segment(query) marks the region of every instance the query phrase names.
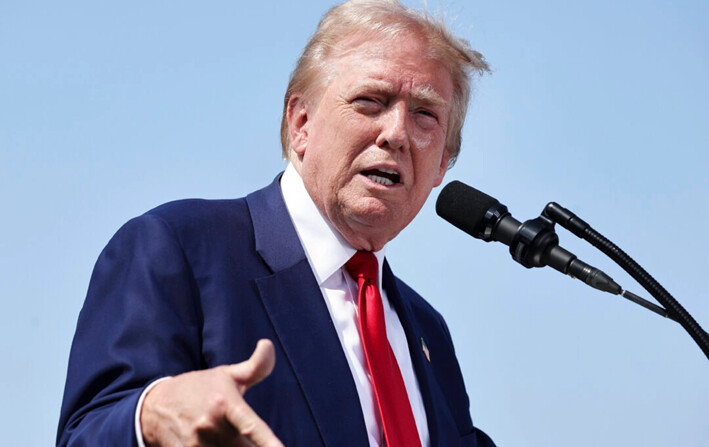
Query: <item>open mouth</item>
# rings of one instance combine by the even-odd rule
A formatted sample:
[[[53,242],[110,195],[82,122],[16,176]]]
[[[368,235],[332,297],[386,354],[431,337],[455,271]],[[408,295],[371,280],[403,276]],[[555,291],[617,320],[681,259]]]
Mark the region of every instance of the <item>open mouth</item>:
[[[371,170],[367,170],[363,171],[361,173],[371,180],[375,182],[385,186],[389,186],[400,183],[400,175],[396,171],[388,169],[375,169]]]

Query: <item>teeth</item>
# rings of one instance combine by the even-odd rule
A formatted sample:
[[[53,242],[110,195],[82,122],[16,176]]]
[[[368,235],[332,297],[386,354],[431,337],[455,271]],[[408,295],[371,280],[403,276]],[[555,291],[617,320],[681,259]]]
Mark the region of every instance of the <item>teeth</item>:
[[[382,185],[389,186],[393,185],[395,183],[389,179],[388,178],[370,174],[371,175],[367,175],[368,178]],[[396,174],[395,172],[390,172],[386,170],[381,170],[384,172]]]
[[[394,170],[386,169],[378,169],[382,172],[394,175],[398,175],[398,172]]]

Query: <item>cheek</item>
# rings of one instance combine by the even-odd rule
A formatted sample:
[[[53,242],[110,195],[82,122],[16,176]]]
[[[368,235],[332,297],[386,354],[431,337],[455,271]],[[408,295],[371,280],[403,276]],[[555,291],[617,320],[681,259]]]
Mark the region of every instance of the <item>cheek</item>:
[[[412,156],[416,157],[419,166],[428,170],[432,170],[440,166],[442,160],[445,156],[445,138],[443,132],[424,132],[420,131],[411,133],[411,141],[413,145]]]
[[[433,187],[439,187],[442,182],[447,171],[448,165],[448,157],[446,157],[443,163],[439,166],[439,171],[434,181]]]
[[[432,145],[433,139],[433,135],[429,133],[415,133],[412,137],[412,141],[417,148],[423,148],[424,151],[427,148]]]
[[[440,185],[447,170],[447,166],[448,158],[445,152],[440,152],[429,147],[428,150],[431,152],[425,151],[420,152],[417,161],[417,168],[419,173],[419,177],[423,182],[423,186],[432,188]]]
[[[338,128],[341,133],[345,137],[347,137],[349,142],[368,140],[375,140],[384,124],[379,120],[382,118],[368,116],[360,113],[349,113],[345,119],[340,120]]]

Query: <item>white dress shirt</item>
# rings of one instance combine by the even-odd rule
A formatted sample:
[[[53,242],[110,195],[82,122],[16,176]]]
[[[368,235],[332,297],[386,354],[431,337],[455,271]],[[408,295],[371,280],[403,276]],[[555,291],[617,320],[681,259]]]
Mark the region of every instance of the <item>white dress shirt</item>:
[[[370,447],[384,446],[382,429],[373,389],[360,338],[357,313],[357,284],[342,267],[357,251],[329,223],[319,211],[307,191],[300,176],[290,163],[280,181],[285,202],[315,277],[321,289],[356,385],[368,433]],[[377,258],[379,267],[378,282],[383,301],[387,336],[400,368],[423,447],[429,446],[429,434],[425,410],[409,352],[406,336],[400,321],[381,286],[382,268],[386,248],[374,253]]]

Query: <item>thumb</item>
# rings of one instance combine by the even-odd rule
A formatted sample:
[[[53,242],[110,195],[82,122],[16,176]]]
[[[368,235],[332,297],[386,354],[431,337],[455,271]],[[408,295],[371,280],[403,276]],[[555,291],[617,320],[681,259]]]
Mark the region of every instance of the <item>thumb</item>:
[[[228,372],[237,385],[242,395],[248,388],[260,382],[271,374],[275,364],[275,354],[274,347],[271,341],[267,339],[259,340],[255,349],[250,358],[246,361],[228,366]]]

